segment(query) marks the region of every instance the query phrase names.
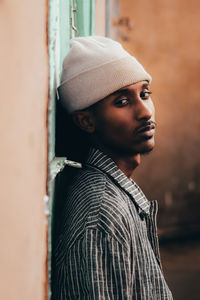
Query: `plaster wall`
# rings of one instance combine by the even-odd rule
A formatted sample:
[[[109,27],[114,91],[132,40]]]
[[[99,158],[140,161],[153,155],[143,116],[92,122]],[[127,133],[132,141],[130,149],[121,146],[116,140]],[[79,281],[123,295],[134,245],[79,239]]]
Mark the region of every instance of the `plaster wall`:
[[[47,36],[46,28],[47,24],[47,2],[36,0],[15,0],[11,1],[5,0],[0,2],[0,38],[1,42],[0,53],[1,66],[0,79],[1,92],[0,127],[1,144],[0,151],[0,239],[1,243],[0,252],[0,299],[33,300],[45,299],[46,285],[46,219],[44,212],[43,198],[46,193],[47,163],[47,131],[46,122],[48,91],[48,69]]]
[[[117,0],[108,0],[110,1],[102,0],[96,0],[95,3],[95,34],[98,35],[103,36],[107,36],[115,40],[117,40],[118,34],[118,28],[117,23],[118,25],[119,9],[119,1]],[[109,26],[109,32],[106,32],[106,22],[108,22]]]
[[[96,0],[95,5],[95,33],[96,35],[105,36],[105,32],[106,24],[105,26],[106,12],[106,1],[104,0]]]
[[[159,220],[160,228],[181,226],[183,232],[192,226],[195,230],[199,226],[200,214],[200,206],[199,202],[200,190],[200,140],[199,136],[200,126],[200,119],[199,115],[200,107],[199,79],[200,73],[200,30],[199,17],[200,5],[198,0],[166,0],[160,1],[154,0],[150,1],[146,0],[139,1],[125,0],[120,0],[120,18],[125,18],[127,22],[121,22],[119,29],[119,38],[125,48],[138,58],[152,75],[153,79],[152,86],[153,98],[156,109],[156,119],[158,124],[156,138],[156,147],[152,154],[143,158],[142,163],[135,175],[136,180],[144,189],[149,199],[158,199],[160,206]]]

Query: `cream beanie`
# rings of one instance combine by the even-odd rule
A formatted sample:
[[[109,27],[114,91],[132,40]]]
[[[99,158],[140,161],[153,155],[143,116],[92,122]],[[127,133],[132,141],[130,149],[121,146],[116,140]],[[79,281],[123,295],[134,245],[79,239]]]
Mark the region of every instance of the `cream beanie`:
[[[146,72],[141,64],[132,56],[122,48],[121,44],[109,38],[98,36],[91,36],[87,37],[80,37],[72,39],[70,44],[71,48],[63,62],[63,67],[61,79],[61,83],[58,89],[59,98],[69,113],[86,108],[102,99],[119,89],[128,85],[144,80],[151,82],[151,76]]]

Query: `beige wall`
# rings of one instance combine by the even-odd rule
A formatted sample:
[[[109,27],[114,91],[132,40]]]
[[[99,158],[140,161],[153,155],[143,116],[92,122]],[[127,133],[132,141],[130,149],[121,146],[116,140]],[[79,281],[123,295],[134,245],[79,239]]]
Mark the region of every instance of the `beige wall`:
[[[106,0],[96,0],[95,3],[95,34],[98,35],[102,36],[106,36],[106,17],[110,25],[110,37],[114,39],[117,39],[118,33],[118,27],[116,26],[118,21],[118,17],[119,9],[118,0],[110,0],[109,4],[110,10],[110,20],[108,11],[106,14],[107,7],[106,2]]]
[[[105,32],[106,26],[105,27],[106,10],[106,1],[104,0],[96,0],[95,5],[95,33],[96,35],[105,36]]]
[[[0,53],[1,68],[0,77],[1,94],[0,127],[1,144],[0,149],[0,244],[0,300],[34,300],[44,299],[46,271],[45,261],[46,257],[46,220],[44,212],[43,198],[46,192],[47,146],[47,136],[46,119],[48,92],[48,65],[46,32],[47,14],[47,1],[33,0],[15,0],[11,1],[5,0],[0,2],[0,38],[1,42]]]
[[[199,115],[200,107],[199,79],[200,69],[200,28],[199,17],[200,5],[198,0],[187,1],[183,0],[145,1],[120,0],[120,17],[128,17],[131,24],[129,29],[125,26],[120,26],[120,39],[124,46],[141,61],[152,75],[153,79],[152,85],[153,97],[156,106],[158,126],[157,130],[156,147],[151,155],[143,159],[143,163],[136,173],[136,179],[144,189],[150,199],[157,198],[160,203],[160,214],[159,221],[161,225],[172,227],[176,224],[188,227],[199,224],[200,216],[200,207],[199,203],[200,189],[200,119]]]

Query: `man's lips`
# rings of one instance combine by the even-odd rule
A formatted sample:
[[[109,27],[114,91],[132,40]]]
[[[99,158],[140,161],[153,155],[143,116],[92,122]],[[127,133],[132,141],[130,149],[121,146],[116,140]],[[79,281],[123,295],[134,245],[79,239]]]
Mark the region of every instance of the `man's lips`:
[[[153,121],[148,121],[144,123],[139,126],[135,129],[135,134],[141,136],[141,137],[145,137],[149,138],[153,136],[155,131],[156,123]]]

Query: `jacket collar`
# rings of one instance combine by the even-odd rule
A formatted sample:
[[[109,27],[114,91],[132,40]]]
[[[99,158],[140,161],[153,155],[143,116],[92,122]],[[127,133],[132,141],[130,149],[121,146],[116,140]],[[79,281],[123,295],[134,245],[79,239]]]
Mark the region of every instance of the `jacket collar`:
[[[150,203],[147,199],[144,194],[139,187],[133,180],[129,180],[127,176],[121,171],[113,160],[98,149],[91,148],[88,157],[86,161],[86,165],[90,165],[99,169],[111,177],[121,188],[125,190],[125,192],[129,194],[134,202],[135,202],[140,209],[141,210],[147,214],[149,214]]]

